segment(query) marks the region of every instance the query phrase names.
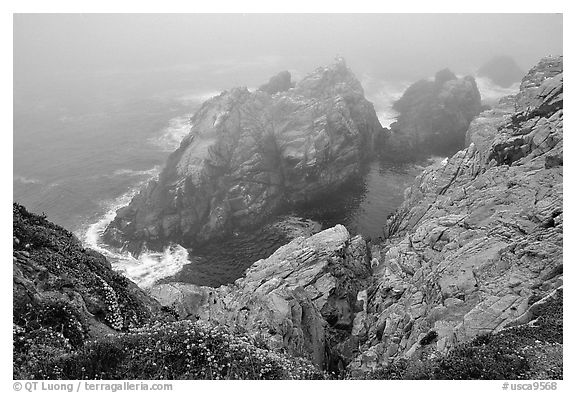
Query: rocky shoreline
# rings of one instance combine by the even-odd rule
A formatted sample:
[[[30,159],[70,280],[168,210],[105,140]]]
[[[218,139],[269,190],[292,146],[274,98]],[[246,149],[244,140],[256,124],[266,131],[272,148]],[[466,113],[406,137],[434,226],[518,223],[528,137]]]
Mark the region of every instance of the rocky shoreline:
[[[510,349],[500,335],[508,336],[510,345],[539,348],[532,358],[549,360],[550,370],[529,370],[535,365],[512,353],[509,358],[519,362],[518,372],[508,369],[507,374],[454,372],[454,377],[504,376],[509,379],[537,376],[542,379],[558,377],[557,363],[562,362],[561,345],[563,278],[563,57],[548,57],[531,69],[522,81],[519,93],[475,117],[463,137],[467,146],[437,166],[426,169],[406,192],[404,204],[388,219],[383,243],[352,235],[341,224],[315,234],[303,233],[268,257],[254,262],[240,280],[215,288],[178,283],[158,284],[145,294],[126,279],[112,272],[104,257],[83,248],[67,232],[15,206],[14,288],[14,311],[17,335],[28,340],[41,329],[52,332],[59,324],[30,324],[27,315],[45,315],[44,306],[48,298],[61,300],[65,323],[81,327],[68,333],[81,337],[70,353],[84,353],[84,340],[104,337],[103,332],[122,336],[152,320],[161,320],[172,341],[182,328],[176,318],[246,334],[254,345],[284,359],[307,359],[300,377],[323,377],[311,369],[327,371],[324,377],[359,378],[396,375],[401,362],[427,365],[462,359],[462,345],[480,346],[478,339],[495,347],[491,367],[499,368],[498,348]],[[144,217],[142,208],[153,205],[160,186],[174,185],[179,208],[186,207],[188,180],[179,183],[167,169],[158,182],[146,188],[112,225],[120,239],[158,219],[157,213]],[[344,64],[324,69],[293,89],[325,91],[327,76],[346,77],[345,92],[351,79]],[[210,113],[233,95],[246,100],[272,98],[264,90],[253,97],[235,89],[202,107]],[[355,119],[354,124],[363,124],[365,131],[338,118],[365,143],[378,128],[370,121]],[[372,119],[373,108],[365,103],[359,85],[353,83],[352,106]],[[275,90],[291,85],[284,75],[265,87],[286,100],[284,93]],[[169,164],[181,163],[189,146],[194,146],[191,136],[171,158]],[[348,152],[343,157],[358,157],[360,144],[342,144],[336,150]],[[296,193],[318,190],[319,183],[295,183]],[[226,198],[209,204],[218,213],[221,200],[229,201],[236,185],[225,184]],[[451,377],[433,366],[420,374],[432,378]],[[343,161],[342,180],[355,169],[358,161]],[[222,230],[223,221],[208,219],[208,234]],[[66,281],[57,279],[62,260],[69,264]],[[185,176],[204,176],[192,162],[188,164]],[[51,356],[59,367],[63,364],[66,351]],[[34,226],[42,226],[48,235],[34,238]],[[260,199],[258,214],[274,205]],[[90,282],[101,282],[99,292],[90,291]],[[199,120],[212,118],[200,110]],[[324,169],[329,177],[338,166]],[[174,227],[163,219],[164,231]],[[82,266],[89,266],[89,273],[82,273]],[[77,259],[66,258],[72,250]],[[119,364],[135,361],[122,358]],[[154,232],[147,229],[145,240]],[[289,377],[278,370],[279,378]]]
[[[393,359],[417,357],[424,351],[442,354],[480,334],[494,333],[519,322],[529,323],[532,305],[562,286],[562,59],[546,58],[524,78],[520,92],[516,97],[503,99],[499,106],[482,113],[472,123],[467,134],[470,146],[446,160],[440,168],[426,170],[409,190],[405,202],[386,224],[388,238],[384,244],[368,244],[360,237],[351,237],[343,227],[337,226],[306,239],[300,238],[281,248],[269,258],[254,263],[243,278],[232,285],[214,290],[182,284],[161,285],[152,290],[152,295],[165,305],[175,307],[181,316],[210,320],[215,318],[221,323],[250,321],[248,330],[257,330],[256,321],[264,325],[260,330],[271,344],[295,352],[294,335],[308,344],[306,351],[318,365],[322,360],[325,369],[351,372],[355,376],[386,366]],[[351,275],[335,275],[328,266],[359,269]],[[293,319],[293,308],[308,309],[307,327],[301,318]],[[320,352],[330,354],[322,359]]]

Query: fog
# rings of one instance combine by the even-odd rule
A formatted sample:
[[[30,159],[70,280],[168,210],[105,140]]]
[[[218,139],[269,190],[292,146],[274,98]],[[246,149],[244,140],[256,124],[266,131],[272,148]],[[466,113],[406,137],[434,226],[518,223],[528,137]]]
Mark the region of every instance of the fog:
[[[71,80],[79,76],[157,71],[178,71],[192,78],[196,66],[232,67],[237,69],[236,80],[229,81],[238,84],[256,83],[255,75],[242,75],[248,65],[262,64],[271,69],[305,72],[330,61],[336,55],[344,56],[354,71],[384,78],[415,78],[427,76],[441,68],[449,67],[459,73],[471,73],[494,55],[509,54],[526,70],[544,55],[562,54],[562,15],[558,14],[240,14],[17,14],[14,18],[14,66],[16,94],[27,87],[37,91],[39,83]],[[263,81],[270,75],[257,75]]]

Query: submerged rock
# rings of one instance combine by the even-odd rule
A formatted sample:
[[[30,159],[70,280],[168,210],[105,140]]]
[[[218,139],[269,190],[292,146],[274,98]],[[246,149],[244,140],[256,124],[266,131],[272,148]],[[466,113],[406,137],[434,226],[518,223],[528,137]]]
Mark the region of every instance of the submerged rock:
[[[432,154],[439,155],[449,155],[464,147],[466,131],[471,121],[481,111],[481,98],[474,78],[469,76],[459,79],[448,68],[437,72],[434,80],[420,80],[409,87],[398,101],[394,103],[393,108],[400,113],[396,122],[391,125],[389,137],[385,140],[384,155],[400,160],[410,160]]]
[[[116,217],[104,233],[106,242],[138,253],[143,247],[158,248],[170,240],[185,245],[199,244],[230,232],[234,228],[249,227],[260,223],[268,216],[278,211],[281,206],[311,200],[331,191],[351,178],[374,150],[374,142],[382,130],[372,104],[365,99],[362,86],[340,58],[334,65],[318,69],[285,92],[287,77],[277,77],[261,91],[250,92],[245,88],[235,88],[205,102],[192,119],[192,128],[179,147],[170,157],[158,180],[151,181],[125,208],[118,210]]]

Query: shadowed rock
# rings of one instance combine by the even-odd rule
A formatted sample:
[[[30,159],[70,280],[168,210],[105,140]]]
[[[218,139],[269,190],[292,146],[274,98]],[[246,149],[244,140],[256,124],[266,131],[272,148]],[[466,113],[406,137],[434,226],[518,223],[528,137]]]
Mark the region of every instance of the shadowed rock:
[[[481,103],[480,94],[473,77],[469,76],[459,79],[449,69],[443,69],[436,74],[434,81],[426,80],[421,80],[410,86],[399,100],[394,103],[393,108],[400,113],[396,122],[391,125],[390,134],[385,143],[384,154],[391,158],[399,160],[411,160],[432,154],[441,155],[449,155],[464,147],[466,131],[471,121],[481,111]]]
[[[483,65],[477,72],[478,76],[488,78],[498,85],[505,88],[512,86],[513,84],[521,81],[525,73],[517,64],[514,59],[508,56],[498,56],[493,58]]]
[[[282,92],[286,91],[294,86],[291,81],[291,74],[287,71],[283,71],[276,75],[271,78],[268,83],[264,84],[265,85],[260,86],[259,90],[267,93],[271,95],[276,94],[274,93]]]

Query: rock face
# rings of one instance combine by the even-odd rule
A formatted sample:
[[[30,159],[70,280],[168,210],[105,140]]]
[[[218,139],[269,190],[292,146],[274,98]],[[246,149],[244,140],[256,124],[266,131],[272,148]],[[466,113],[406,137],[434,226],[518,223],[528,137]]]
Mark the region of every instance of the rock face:
[[[518,95],[503,99],[497,107],[481,113],[471,124],[466,136],[469,146],[424,172],[407,192],[404,204],[388,221],[386,243],[369,245],[359,236],[351,237],[344,227],[337,226],[307,238],[301,237],[280,248],[270,257],[257,262],[234,284],[215,289],[187,284],[162,284],[151,289],[151,295],[164,305],[174,307],[182,318],[209,320],[251,332],[269,347],[309,358],[329,371],[347,371],[349,376],[358,377],[382,367],[397,358],[415,358],[431,353],[446,353],[457,344],[469,341],[476,336],[527,323],[539,318],[549,299],[561,296],[563,278],[562,259],[563,225],[562,188],[563,79],[561,58],[546,58],[526,75]],[[449,73],[442,73],[440,79],[453,80]]]
[[[441,155],[450,155],[464,147],[466,131],[473,118],[478,115],[481,109],[481,100],[479,92],[473,77],[469,76],[459,79],[449,69],[443,69],[436,74],[434,81],[426,80],[420,80],[409,87],[398,101],[392,107],[400,113],[396,122],[390,126],[390,135],[386,141],[385,151],[387,156],[401,160],[412,160],[416,158],[432,154]]]
[[[562,202],[563,156],[563,89],[562,58],[544,58],[522,81],[519,95],[503,100],[499,106],[483,113],[473,121],[466,135],[470,145],[442,163],[439,167],[426,170],[408,191],[403,205],[388,222],[389,241],[373,250],[372,256],[380,260],[375,272],[375,284],[368,289],[367,315],[360,329],[368,332],[360,346],[361,354],[352,362],[350,369],[357,373],[381,367],[395,357],[411,357],[423,351],[432,349],[444,353],[455,344],[467,341],[479,334],[495,332],[520,321],[524,323],[537,316],[538,301],[562,286],[563,206]]]
[[[521,81],[525,73],[517,64],[514,59],[508,56],[498,56],[493,58],[483,65],[477,72],[478,76],[488,78],[498,85],[505,88],[512,86],[513,84]]]
[[[300,237],[280,248],[268,258],[257,261],[247,271],[245,277],[237,280],[234,284],[217,288],[201,287],[190,284],[161,284],[152,288],[150,294],[163,305],[173,307],[182,318],[199,319],[215,322],[244,330],[256,336],[272,349],[286,350],[291,354],[306,357],[328,369],[337,370],[351,359],[355,341],[347,340],[354,327],[354,317],[363,307],[357,301],[357,294],[367,285],[371,272],[366,243],[360,236],[352,237],[343,226],[338,225],[307,238]]]
[[[171,240],[185,245],[198,244],[227,233],[233,228],[253,226],[285,204],[296,203],[315,198],[342,184],[358,171],[362,161],[371,155],[376,138],[382,130],[372,104],[365,99],[362,86],[340,58],[334,65],[318,69],[288,90],[289,74],[280,74],[258,91],[250,92],[245,88],[235,88],[205,102],[192,119],[192,128],[179,147],[170,157],[158,180],[151,181],[132,201],[129,206],[118,211],[115,219],[106,230],[105,239],[111,244],[137,252],[144,246],[156,248]]]

